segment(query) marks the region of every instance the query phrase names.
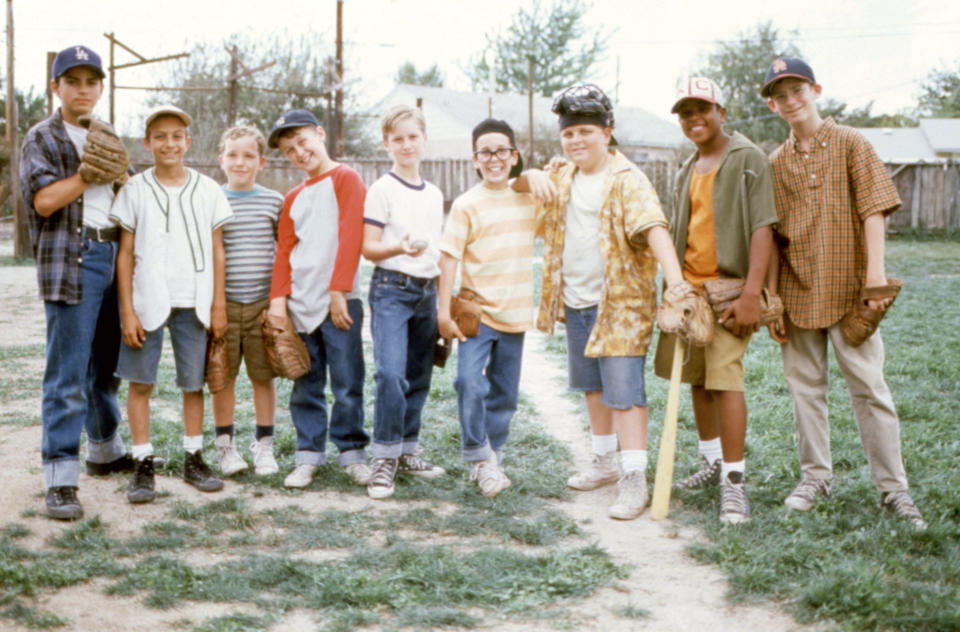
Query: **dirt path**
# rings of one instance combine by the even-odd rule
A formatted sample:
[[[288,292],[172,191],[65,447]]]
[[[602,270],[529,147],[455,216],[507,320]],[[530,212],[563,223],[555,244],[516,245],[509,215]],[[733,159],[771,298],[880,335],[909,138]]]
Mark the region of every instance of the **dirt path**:
[[[619,522],[606,519],[606,509],[612,500],[613,487],[574,495],[571,501],[556,504],[576,520],[594,542],[633,570],[629,577],[587,599],[570,604],[580,620],[593,622],[586,629],[608,632],[623,630],[687,631],[691,630],[736,631],[807,630],[785,614],[769,606],[731,606],[723,597],[728,587],[718,569],[698,564],[683,553],[684,547],[698,536],[696,530],[680,528],[668,521],[654,524],[646,513],[636,521]],[[96,581],[43,594],[31,604],[44,610],[69,614],[72,623],[57,630],[110,632],[137,629],[175,630],[185,619],[194,622],[237,611],[236,604],[184,603],[173,612],[142,607],[139,597],[106,596],[104,582]],[[45,548],[45,540],[64,531],[64,523],[24,517],[42,510],[43,479],[39,461],[40,426],[4,426],[0,438],[0,527],[13,522],[28,523],[32,534],[17,544],[38,550]],[[563,370],[542,351],[542,336],[531,333],[526,345],[522,389],[534,402],[549,431],[569,446],[577,461],[586,460],[589,444],[585,423],[566,396]],[[42,304],[36,299],[35,270],[31,267],[0,267],[0,322],[10,334],[0,345],[43,343],[44,331]],[[169,508],[162,503],[133,510],[123,499],[123,485],[112,479],[96,479],[81,475],[81,496],[88,515],[102,514],[118,537],[138,533],[146,522],[161,520]],[[318,629],[314,612],[289,612],[270,632],[282,632]],[[358,510],[365,510],[374,501],[346,494],[319,492],[323,503]],[[159,477],[158,486],[188,500],[204,501],[205,497],[169,477]],[[39,401],[0,401],[4,410],[39,415]],[[491,623],[491,630],[515,632],[544,629],[544,622],[511,624]],[[626,619],[616,612],[627,605],[651,612],[648,619]],[[279,502],[279,495],[265,494],[254,502],[257,506]],[[30,358],[26,369],[39,375],[42,358]],[[6,619],[0,619],[0,630],[27,630]],[[236,483],[227,482],[227,493],[242,493]],[[15,376],[0,375],[3,382]]]
[[[759,631],[816,630],[814,626],[801,626],[793,618],[771,606],[732,605],[724,598],[729,586],[718,568],[699,564],[684,553],[684,548],[699,537],[698,530],[681,527],[669,520],[658,522],[650,520],[648,509],[638,520],[622,522],[607,518],[606,511],[615,498],[615,486],[610,486],[591,492],[576,492],[570,502],[558,503],[559,507],[578,522],[583,530],[618,562],[628,564],[632,570],[629,578],[585,601],[578,609],[583,613],[590,612],[598,623],[594,629],[606,631],[648,629],[660,632],[701,630],[746,632]],[[548,431],[568,446],[577,462],[582,463],[589,459],[590,449],[587,421],[566,396],[566,374],[543,350],[544,336],[534,331],[526,337],[521,389],[533,402]],[[650,611],[650,618],[629,623],[610,613],[629,604]],[[651,410],[651,416],[657,419],[658,411]]]

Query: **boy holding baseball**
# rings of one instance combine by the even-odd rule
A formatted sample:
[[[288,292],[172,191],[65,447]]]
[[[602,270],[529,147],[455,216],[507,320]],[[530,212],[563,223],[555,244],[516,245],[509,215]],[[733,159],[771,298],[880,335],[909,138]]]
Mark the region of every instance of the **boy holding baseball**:
[[[289,405],[298,440],[294,469],[284,480],[285,487],[302,488],[309,485],[318,467],[325,464],[327,432],[339,451],[338,462],[354,483],[366,486],[370,476],[366,453],[369,437],[365,431],[363,401],[364,366],[362,338],[363,310],[357,273],[362,239],[365,186],[356,171],[331,159],[325,148],[326,133],[311,111],[289,110],[275,122],[268,139],[268,146],[279,149],[295,167],[305,172],[308,177],[286,195],[278,225],[277,253],[272,276],[269,312],[280,321],[289,317],[306,346],[310,357],[310,370],[295,381]],[[325,391],[328,371],[334,403],[329,415]]]
[[[203,461],[203,387],[208,329],[213,337],[225,335],[227,324],[224,288],[224,257],[221,227],[233,218],[230,207],[218,183],[184,166],[184,156],[190,145],[190,115],[173,105],[156,107],[146,118],[144,146],[154,157],[154,167],[134,177],[121,189],[109,217],[122,229],[117,264],[118,288],[123,339],[117,366],[117,376],[129,381],[127,408],[136,470],[126,493],[130,503],[143,503],[155,500],[154,451],[150,439],[149,397],[156,382],[165,328],[169,328],[176,366],[176,385],[182,390],[184,427],[184,480],[202,492],[219,491],[224,485]]]
[[[80,468],[79,454],[81,433],[87,429],[87,474],[103,475],[132,469],[133,463],[116,431],[121,418],[117,395],[119,381],[114,376],[120,342],[115,273],[118,231],[107,218],[115,195],[113,184],[126,176],[128,160],[124,147],[111,131],[88,130],[81,123],[81,117],[89,117],[102,94],[104,74],[99,56],[86,46],[64,48],[53,60],[51,89],[61,103],[53,115],[33,127],[23,140],[19,175],[37,269],[40,298],[44,301],[46,324],[46,361],[42,392],[42,459],[46,490],[45,504],[48,517],[67,520],[80,519],[84,512],[77,496]],[[91,163],[104,145],[110,150],[97,168]]]
[[[277,224],[284,197],[276,191],[258,185],[255,179],[265,163],[266,139],[258,129],[248,126],[238,126],[226,130],[220,140],[219,162],[227,181],[223,188],[235,218],[223,227],[226,307],[228,325],[226,337],[229,360],[228,384],[211,396],[216,435],[215,443],[221,473],[226,476],[245,470],[248,465],[236,448],[234,438],[235,381],[242,357],[252,386],[256,420],[255,437],[251,447],[255,474],[260,475],[276,474],[279,469],[273,453],[273,437],[276,396],[273,372],[266,357],[259,320],[260,313],[268,307],[272,271],[276,246]]]
[[[367,489],[370,498],[381,499],[393,496],[397,472],[429,479],[444,475],[443,468],[430,464],[418,455],[421,413],[429,391],[437,332],[437,288],[439,245],[443,220],[443,199],[440,189],[420,178],[420,164],[426,141],[425,121],[419,109],[400,104],[389,109],[382,116],[383,145],[394,161],[391,170],[372,185],[366,199],[364,217],[363,255],[376,265],[371,281],[369,299],[376,371],[375,423],[372,448],[373,470]]]
[[[683,367],[681,381],[691,384],[691,393],[703,462],[700,470],[677,484],[689,489],[721,484],[719,519],[725,523],[739,523],[750,519],[750,506],[744,483],[744,448],[747,419],[744,385],[743,357],[761,314],[761,293],[773,244],[771,226],[777,222],[769,165],[764,153],[739,132],[729,135],[722,129],[726,113],[720,88],[710,78],[692,77],[679,83],[673,110],[685,135],[696,144],[697,150],[681,167],[668,220],[678,258],[682,262],[684,279],[697,287],[720,277],[746,279],[741,294],[721,317],[724,326],[715,326],[712,341],[705,346],[690,345]],[[674,335],[661,332],[655,360],[656,375],[670,379]]]
[[[776,206],[780,221],[779,258],[769,271],[768,288],[781,294],[786,315],[770,327],[771,336],[781,344],[785,377],[793,399],[802,480],[784,502],[790,509],[809,511],[821,496],[830,497],[832,473],[827,412],[828,340],[846,380],[861,441],[881,496],[881,507],[923,531],[927,525],[910,496],[900,448],[899,421],[891,394],[883,376],[884,346],[878,331],[862,340],[848,341],[841,323],[845,314],[859,304],[875,313],[877,321],[895,297],[884,270],[885,217],[902,204],[893,183],[869,142],[857,131],[820,116],[815,103],[822,91],[809,64],[797,58],[776,59],[766,73],[761,95],[768,99],[768,106],[790,125],[791,135],[771,156]]]
[[[483,181],[454,200],[441,240],[440,275],[438,286],[438,323],[440,334],[446,339],[459,339],[456,387],[463,459],[471,465],[470,477],[485,496],[492,497],[512,484],[500,466],[503,447],[508,435],[510,422],[517,407],[524,334],[532,325],[533,301],[533,247],[537,204],[529,194],[515,192],[508,186],[510,178],[519,175],[522,168],[513,130],[505,121],[486,119],[473,128],[473,162]],[[451,318],[451,296],[458,266],[461,271],[460,295],[468,292],[482,310],[478,331],[468,338]]]

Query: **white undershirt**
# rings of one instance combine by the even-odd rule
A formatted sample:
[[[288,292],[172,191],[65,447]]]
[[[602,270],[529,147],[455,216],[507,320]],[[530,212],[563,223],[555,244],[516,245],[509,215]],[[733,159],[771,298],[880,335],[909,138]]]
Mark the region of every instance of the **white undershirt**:
[[[173,187],[162,185],[169,198],[169,228],[167,246],[167,284],[172,308],[185,308],[194,307],[196,303],[196,274],[193,255],[191,251],[184,222],[180,198],[183,187],[179,186]]]
[[[95,228],[108,228],[115,225],[108,219],[114,196],[112,185],[89,185],[83,195],[83,225]],[[63,122],[69,137],[76,149],[80,158],[83,158],[83,149],[87,139],[88,130],[82,127]]]
[[[604,262],[600,246],[600,233],[599,212],[603,202],[604,183],[609,172],[609,168],[594,174],[586,175],[579,171],[574,175],[567,210],[562,263],[562,296],[564,303],[571,307],[581,309],[599,304],[602,298],[604,282]]]

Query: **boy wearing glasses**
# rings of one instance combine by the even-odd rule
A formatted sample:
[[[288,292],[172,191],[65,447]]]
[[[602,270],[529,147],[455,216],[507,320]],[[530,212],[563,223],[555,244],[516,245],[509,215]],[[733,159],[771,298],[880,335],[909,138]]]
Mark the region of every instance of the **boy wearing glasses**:
[[[532,326],[533,294],[533,273],[532,262],[537,203],[530,194],[514,192],[508,185],[510,178],[518,176],[523,166],[516,146],[514,132],[506,122],[488,118],[473,128],[473,163],[483,181],[454,200],[441,242],[440,273],[438,289],[438,328],[444,338],[459,340],[456,387],[463,459],[471,464],[470,480],[475,481],[484,496],[492,497],[510,486],[511,482],[501,469],[502,449],[508,435],[510,421],[517,407],[524,332]],[[458,267],[462,262],[460,292],[470,290],[482,311],[478,333],[468,339],[451,318],[451,296]]]

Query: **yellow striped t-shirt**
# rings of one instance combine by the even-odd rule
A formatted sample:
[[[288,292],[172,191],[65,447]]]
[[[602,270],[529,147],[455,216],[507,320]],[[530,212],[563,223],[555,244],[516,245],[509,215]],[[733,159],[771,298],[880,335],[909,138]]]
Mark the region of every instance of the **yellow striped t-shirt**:
[[[480,183],[461,195],[454,201],[443,232],[440,250],[461,261],[461,288],[471,289],[479,295],[483,311],[481,322],[498,331],[509,333],[526,331],[532,327],[533,305],[533,274],[532,263],[534,239],[536,201],[528,194],[518,193],[509,188],[501,190],[490,189]]]

